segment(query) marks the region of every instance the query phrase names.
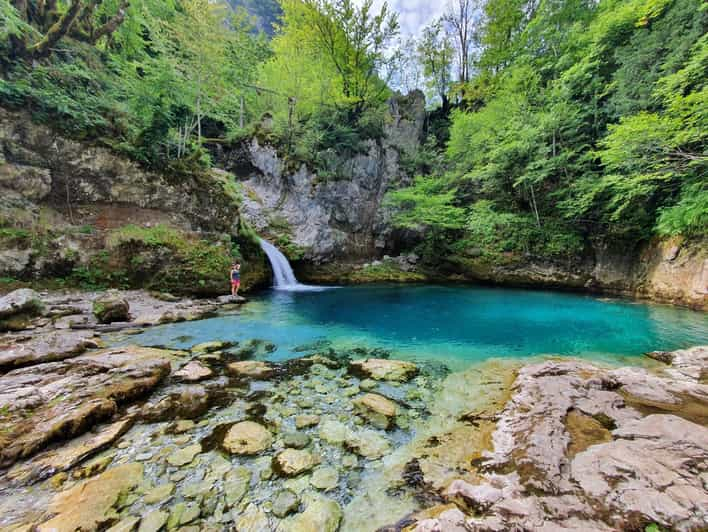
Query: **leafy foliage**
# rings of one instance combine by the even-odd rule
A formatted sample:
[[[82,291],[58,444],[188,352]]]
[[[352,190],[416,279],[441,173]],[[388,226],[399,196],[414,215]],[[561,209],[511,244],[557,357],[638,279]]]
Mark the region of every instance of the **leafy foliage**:
[[[585,242],[598,238],[632,242],[650,238],[655,234],[705,238],[708,233],[708,87],[708,10],[700,0],[558,1],[487,0],[483,5],[484,21],[478,36],[480,51],[472,79],[461,88],[462,97],[452,114],[445,166],[416,181],[414,188],[391,194],[402,213],[396,218],[399,226],[410,227],[412,220],[421,219],[442,227],[448,214],[456,228],[461,217],[466,220],[464,230],[446,234],[451,249],[480,248],[483,254],[528,253],[557,258],[582,252]],[[443,206],[436,216],[429,215],[432,204]],[[444,211],[454,205],[454,214]]]

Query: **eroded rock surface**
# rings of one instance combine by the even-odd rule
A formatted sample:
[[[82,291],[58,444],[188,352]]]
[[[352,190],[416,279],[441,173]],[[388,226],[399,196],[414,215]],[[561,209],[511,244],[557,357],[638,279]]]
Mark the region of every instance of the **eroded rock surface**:
[[[499,417],[490,450],[474,463],[478,477],[452,481],[443,492],[444,498],[464,511],[466,516],[461,522],[459,512],[454,514],[454,527],[448,522],[450,514],[434,517],[420,516],[414,529],[419,532],[433,530],[495,530],[528,529],[569,530],[619,530],[640,529],[651,523],[678,530],[704,530],[708,524],[708,490],[704,480],[708,474],[708,429],[705,425],[705,413],[708,409],[708,386],[701,382],[705,369],[705,346],[663,356],[663,361],[674,364],[656,373],[640,368],[601,368],[588,363],[570,360],[545,362],[524,367],[519,373],[512,398]]]
[[[98,351],[58,362],[52,362],[11,371],[0,377],[0,424],[3,429],[0,433],[0,465],[8,465],[20,458],[28,457],[54,441],[81,434],[91,428],[98,422],[109,419],[116,413],[119,405],[127,403],[153,390],[170,371],[170,351],[136,347],[126,347]]]

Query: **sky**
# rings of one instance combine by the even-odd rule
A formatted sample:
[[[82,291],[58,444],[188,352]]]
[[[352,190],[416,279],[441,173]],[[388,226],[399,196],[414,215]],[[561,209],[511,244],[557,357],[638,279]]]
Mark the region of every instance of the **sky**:
[[[401,28],[402,36],[417,35],[421,29],[443,14],[447,5],[447,0],[388,0],[389,7],[399,13],[399,21]],[[378,12],[384,0],[374,0],[374,5]]]

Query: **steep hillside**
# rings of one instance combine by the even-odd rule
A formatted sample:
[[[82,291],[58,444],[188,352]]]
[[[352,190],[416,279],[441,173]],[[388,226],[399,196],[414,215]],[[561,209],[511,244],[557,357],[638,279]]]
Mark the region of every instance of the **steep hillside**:
[[[227,290],[228,272],[233,255],[247,258],[243,284],[253,287],[269,279],[265,260],[239,213],[241,193],[232,176],[217,171],[187,176],[150,172],[105,148],[65,138],[48,127],[33,123],[27,114],[0,110],[0,276],[12,280],[92,286],[136,286],[194,294],[222,293]]]

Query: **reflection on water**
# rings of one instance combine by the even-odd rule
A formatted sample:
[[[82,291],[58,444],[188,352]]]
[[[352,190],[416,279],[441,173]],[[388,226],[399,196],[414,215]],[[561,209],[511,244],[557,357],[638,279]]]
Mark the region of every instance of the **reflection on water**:
[[[176,324],[155,328],[131,339],[145,345],[167,345],[173,347],[187,347],[193,343],[216,339],[237,341],[253,338],[262,338],[277,343],[278,349],[270,358],[280,360],[297,356],[294,347],[327,338],[337,346],[365,345],[389,349],[402,358],[443,360],[453,367],[461,367],[493,356],[519,357],[549,353],[567,355],[602,357],[617,355],[638,355],[651,350],[669,350],[708,342],[708,318],[705,314],[682,309],[563,293],[489,288],[434,286],[367,286],[338,288],[321,292],[268,292],[256,298],[237,314],[202,321]]]

